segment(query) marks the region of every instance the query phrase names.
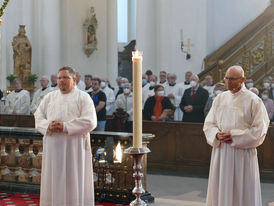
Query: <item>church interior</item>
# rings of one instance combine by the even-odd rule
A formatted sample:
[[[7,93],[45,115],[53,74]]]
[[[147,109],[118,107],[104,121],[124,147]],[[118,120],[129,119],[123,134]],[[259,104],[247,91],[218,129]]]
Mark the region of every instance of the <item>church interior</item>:
[[[196,121],[183,121],[186,117],[181,108],[184,94],[191,86],[188,78],[197,77],[199,85],[207,89],[207,98],[215,99],[218,85],[225,85],[227,68],[237,64],[243,68],[246,79],[245,85],[250,91],[255,90],[264,102],[268,101],[267,108],[270,122],[264,142],[257,149],[261,184],[262,202],[264,206],[274,206],[274,23],[274,0],[251,0],[247,1],[231,0],[197,0],[193,1],[183,0],[58,0],[26,0],[22,1],[8,0],[0,0],[0,119],[0,205],[39,205],[39,198],[43,148],[43,135],[35,129],[34,113],[45,94],[44,89],[52,87],[48,92],[58,89],[52,78],[57,75],[59,67],[70,66],[78,71],[77,87],[91,95],[93,87],[87,82],[99,77],[103,92],[106,83],[113,95],[113,101],[108,108],[108,99],[111,93],[106,93],[105,129],[89,132],[93,159],[94,196],[97,205],[129,205],[135,198],[131,191],[137,183],[136,172],[132,166],[138,164],[142,166],[140,185],[145,192],[140,196],[148,205],[191,206],[205,206],[212,147],[208,144],[203,129],[205,116]],[[148,100],[161,86],[172,105],[160,119],[144,118],[146,103],[144,97]],[[133,70],[141,68],[140,78],[141,88],[140,98],[144,101],[139,111],[132,101],[119,109],[119,96],[124,94],[128,85],[130,96],[138,95],[136,77],[138,72]],[[19,96],[9,100],[10,95],[18,91],[24,90],[28,95],[28,108],[23,112],[24,103],[20,103],[16,106]],[[130,149],[139,140],[133,139],[138,131],[136,124],[140,129],[141,148],[146,148],[137,159]],[[136,50],[142,51],[142,64],[135,63],[131,53]],[[25,195],[34,195],[32,201],[22,203]],[[169,87],[172,81],[179,87],[176,91]],[[161,73],[165,73],[165,83],[161,82]],[[33,102],[40,93],[37,105]],[[18,107],[16,111],[7,107]],[[142,118],[139,125],[137,116]],[[170,98],[168,92],[174,92]],[[18,193],[22,196],[21,204]],[[13,197],[17,198],[14,204]],[[153,89],[153,94],[148,93]],[[140,111],[140,115],[135,114]]]

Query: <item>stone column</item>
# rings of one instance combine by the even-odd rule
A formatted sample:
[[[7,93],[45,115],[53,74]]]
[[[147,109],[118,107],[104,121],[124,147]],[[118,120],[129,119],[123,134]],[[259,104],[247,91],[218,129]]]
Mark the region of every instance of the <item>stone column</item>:
[[[0,81],[0,88],[2,91],[6,89],[6,78],[7,74],[6,69],[5,70],[3,66],[2,53],[2,26],[0,22],[0,74],[1,72]]]
[[[115,86],[116,83],[115,80],[118,75],[118,56],[117,37],[117,0],[110,0],[112,1],[107,1],[107,77],[108,77],[110,81],[112,86]]]
[[[136,0],[128,0],[128,42],[130,42],[132,40],[136,40],[136,7],[137,3]]]
[[[157,25],[156,16],[156,12],[155,5],[157,5],[157,1],[155,0],[138,0],[137,3],[137,10],[136,15],[137,13],[136,22],[136,49],[143,51],[143,74],[148,68],[155,72],[156,62],[156,23]]]
[[[61,33],[62,29],[61,25],[67,23],[61,21],[60,13],[61,9],[60,7],[62,2],[54,0],[48,0],[46,1],[42,1],[41,5],[42,9],[41,19],[40,34],[39,45],[42,57],[40,60],[41,61],[40,72],[42,74],[49,74],[56,73],[60,66],[61,52],[64,52],[63,50],[61,51]]]

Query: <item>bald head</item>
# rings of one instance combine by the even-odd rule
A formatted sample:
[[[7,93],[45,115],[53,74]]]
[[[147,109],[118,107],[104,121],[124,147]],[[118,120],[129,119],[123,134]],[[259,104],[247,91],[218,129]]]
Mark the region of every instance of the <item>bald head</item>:
[[[244,76],[244,71],[241,66],[231,66],[226,72],[225,77],[225,81],[227,89],[231,91],[232,93],[236,93],[237,92],[242,88],[242,84],[244,83],[246,78]]]
[[[231,66],[227,71],[226,74],[229,73],[235,75],[237,75],[239,77],[244,77],[244,71],[242,67],[237,65],[233,65],[235,66]]]

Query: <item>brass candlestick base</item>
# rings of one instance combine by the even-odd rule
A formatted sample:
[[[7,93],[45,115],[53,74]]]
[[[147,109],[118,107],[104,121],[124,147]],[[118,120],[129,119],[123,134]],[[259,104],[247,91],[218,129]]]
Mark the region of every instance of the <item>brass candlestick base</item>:
[[[132,192],[136,199],[130,203],[130,206],[144,206],[148,205],[140,198],[145,194],[145,190],[143,189],[142,182],[143,173],[142,172],[142,165],[141,163],[143,155],[150,152],[150,150],[146,147],[140,148],[136,148],[130,147],[124,151],[125,154],[129,154],[133,157],[134,163],[134,164],[133,168],[134,172],[133,176],[135,180],[135,186]]]

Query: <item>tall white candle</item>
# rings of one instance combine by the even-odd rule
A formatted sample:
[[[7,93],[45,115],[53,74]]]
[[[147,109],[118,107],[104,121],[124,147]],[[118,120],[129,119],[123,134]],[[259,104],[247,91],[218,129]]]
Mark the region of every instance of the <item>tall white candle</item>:
[[[181,29],[180,32],[180,39],[182,43],[183,40],[183,29]]]
[[[133,70],[133,147],[136,148],[142,148],[142,52],[138,51],[132,52]]]

